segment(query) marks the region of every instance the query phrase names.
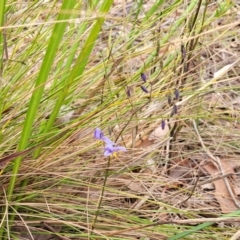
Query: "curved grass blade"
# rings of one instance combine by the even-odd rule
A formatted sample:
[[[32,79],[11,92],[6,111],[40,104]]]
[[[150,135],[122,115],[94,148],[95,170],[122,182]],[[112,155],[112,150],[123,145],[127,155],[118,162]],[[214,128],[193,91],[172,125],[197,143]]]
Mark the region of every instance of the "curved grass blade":
[[[2,27],[4,23],[4,14],[5,10],[6,0],[2,0],[0,4],[0,27]],[[0,48],[0,71],[2,71],[3,57],[4,48]],[[0,45],[3,45],[3,40],[4,42],[3,35],[3,30],[1,30],[0,33]]]
[[[56,119],[60,109],[63,104],[66,97],[68,93],[68,90],[71,84],[74,80],[75,79],[81,76],[84,71],[86,65],[88,61],[90,55],[97,39],[99,33],[103,24],[105,19],[105,15],[109,10],[113,2],[113,0],[108,0],[110,1],[104,1],[104,2],[100,9],[100,15],[96,20],[95,24],[94,24],[90,33],[86,41],[85,42],[83,47],[70,74],[63,87],[63,90],[59,92],[59,96],[57,100],[53,110],[48,121],[44,130],[43,133],[47,133],[53,125],[55,120]],[[34,155],[35,157],[39,154],[40,150],[39,148],[35,153]]]
[[[214,224],[214,222],[207,222],[202,224],[201,224],[197,226],[193,227],[190,229],[182,232],[174,236],[167,239],[168,240],[173,240],[182,239],[182,238],[198,231],[205,228],[210,226]],[[222,217],[233,217],[240,216],[240,210],[237,210],[237,211],[227,214],[222,215]]]
[[[43,60],[41,68],[37,79],[35,85],[35,89],[32,94],[27,113],[24,123],[23,129],[17,151],[22,151],[27,147],[29,138],[31,134],[32,126],[41,100],[45,85],[59,45],[62,39],[65,29],[67,25],[67,21],[71,15],[71,11],[75,5],[75,1],[64,0],[59,14],[57,20],[57,21],[61,21],[55,24],[45,56]],[[22,156],[18,156],[14,162],[13,170],[12,175],[8,189],[7,196],[8,200],[10,200],[13,192],[17,177],[19,169],[21,164]],[[3,223],[0,230],[0,239],[2,239],[3,232],[5,227]]]

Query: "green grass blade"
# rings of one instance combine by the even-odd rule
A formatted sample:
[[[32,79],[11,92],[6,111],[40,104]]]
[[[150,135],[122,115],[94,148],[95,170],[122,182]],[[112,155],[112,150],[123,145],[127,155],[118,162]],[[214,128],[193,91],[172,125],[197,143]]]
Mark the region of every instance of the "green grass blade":
[[[191,234],[196,232],[207,227],[208,227],[215,223],[213,222],[205,222],[207,223],[203,223],[194,227],[189,230],[187,230],[175,235],[175,236],[168,238],[168,240],[175,240],[180,239]],[[221,217],[235,217],[240,215],[240,210],[227,214],[225,214]]]
[[[20,141],[18,147],[18,151],[24,150],[27,146],[29,137],[31,133],[32,126],[37,112],[38,108],[44,89],[45,84],[47,80],[50,70],[54,60],[57,49],[60,43],[67,25],[67,21],[65,21],[60,23],[56,23],[50,39],[46,53],[35,85],[35,89],[32,95],[27,112],[26,119],[25,119]],[[70,14],[75,4],[75,1],[64,0],[60,12],[57,19],[58,21],[67,20],[70,18],[71,14]],[[17,177],[18,172],[21,164],[22,157],[19,157],[15,160],[13,168],[12,175],[8,189],[8,199],[10,200],[13,192]],[[1,238],[4,230],[4,226],[2,226],[0,232],[0,238]]]
[[[65,22],[57,23],[54,28],[47,50],[35,85],[35,89],[33,93],[30,101],[29,106],[20,141],[18,148],[18,151],[25,149],[28,143],[28,140],[31,133],[31,128],[33,124],[37,111],[44,89],[44,84],[46,83],[51,67],[53,63],[56,52],[64,33],[64,31],[67,25],[67,21]],[[69,1],[65,0],[62,5],[60,13],[57,20],[60,21],[69,19],[71,14],[69,13],[73,8],[75,4],[75,1]],[[21,162],[21,158],[17,158],[14,163],[13,173],[13,177],[11,179],[8,191],[9,198],[12,194],[16,180],[16,176],[18,172]]]
[[[0,26],[2,27],[4,23],[4,16],[5,10],[6,0],[2,0],[0,4]],[[1,33],[0,36],[0,46],[2,46],[0,50],[0,69],[2,69],[3,59],[3,54],[4,50],[3,43],[3,30],[1,30],[0,33]]]
[[[65,99],[68,93],[68,90],[72,82],[78,77],[80,77],[84,70],[87,63],[90,55],[95,44],[95,42],[101,29],[103,22],[104,24],[105,17],[104,15],[108,12],[113,2],[113,0],[109,1],[104,1],[100,9],[99,14],[100,15],[96,20],[88,37],[84,44],[83,48],[76,61],[76,63],[71,72],[67,80],[66,81],[62,91],[59,93],[59,97],[57,100],[53,110],[48,121],[44,130],[44,133],[47,133],[53,125],[56,118],[62,105],[63,105]],[[34,155],[36,156],[39,154],[40,150],[39,148]]]

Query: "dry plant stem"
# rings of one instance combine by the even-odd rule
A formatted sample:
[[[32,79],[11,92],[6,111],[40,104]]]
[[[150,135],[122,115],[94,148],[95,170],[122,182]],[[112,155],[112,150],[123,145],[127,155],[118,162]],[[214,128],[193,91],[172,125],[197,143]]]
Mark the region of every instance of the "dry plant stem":
[[[150,93],[150,97],[149,101],[148,101],[142,106],[136,109],[132,114],[130,118],[124,126],[116,138],[115,142],[116,141],[117,143],[117,141],[120,137],[127,126],[128,126],[135,114],[146,106],[151,102],[151,91]],[[130,146],[131,146],[133,145],[133,139],[132,141]],[[135,142],[137,140],[135,139],[134,139]]]
[[[139,210],[141,206],[149,199],[151,195],[154,191],[156,186],[157,185],[155,184],[159,182],[158,181],[161,177],[160,175],[156,180],[156,181],[157,182],[153,184],[149,190],[148,189],[149,194],[144,196],[138,203],[133,205],[132,209],[138,210],[138,208]]]
[[[240,229],[239,232],[238,230],[230,240],[237,240],[240,236]]]
[[[190,60],[192,56],[192,53],[194,49],[199,38],[200,37],[195,37],[197,38],[192,38],[188,43],[187,41],[187,46],[189,54],[188,54],[187,59],[185,59],[186,68],[184,65],[183,69],[185,73],[186,72],[189,70]],[[195,35],[196,27],[197,18],[198,18],[201,6],[202,6],[202,0],[199,0],[198,4],[194,17],[193,21],[191,22],[190,31],[193,36]],[[186,76],[183,81],[183,84],[185,84],[186,78]]]
[[[187,199],[182,202],[179,203],[182,204],[188,200],[189,200],[193,193],[196,188],[208,183],[211,183],[217,180],[222,179],[226,177],[234,175],[232,173],[228,173],[222,176],[217,176],[217,177],[206,180],[195,185],[194,187],[191,186],[183,189],[172,194],[167,196],[166,198],[162,198],[162,200],[169,198],[171,198],[177,195],[178,195],[183,192],[191,191],[190,195]],[[196,183],[198,182],[198,178],[196,182]]]
[[[185,203],[191,198],[194,193],[195,190],[197,186],[198,180],[199,182],[200,175],[199,173],[196,181],[189,195],[186,199],[179,203],[181,204]]]
[[[166,154],[165,161],[165,165],[162,172],[165,173],[166,173],[169,166],[168,161],[169,163],[170,155],[170,149],[171,139],[173,138],[170,137],[167,142],[166,147]]]
[[[5,218],[6,216],[6,222],[8,223],[8,209],[9,209],[8,206],[9,206],[7,196],[4,188],[2,186],[3,190],[3,191],[5,199],[5,206],[6,206],[4,214],[2,214],[2,218],[0,226],[0,229],[4,223]],[[10,239],[9,230],[9,224],[8,224],[7,225],[7,229],[8,239]]]
[[[138,155],[135,161],[133,158],[133,161],[124,167],[119,170],[114,174],[111,176],[116,176],[120,173],[124,171],[126,171],[131,167],[136,166],[136,164],[140,164],[146,156],[147,156],[152,153],[153,149],[151,148],[150,150],[146,150],[144,153],[139,156]],[[167,138],[165,139],[161,142],[156,144],[155,146],[154,144],[154,149],[158,149],[159,147],[164,145],[171,140],[171,138]]]
[[[209,179],[197,184],[196,187],[199,187],[205,184],[214,182],[214,181],[225,178],[226,177],[232,176],[234,174],[230,173],[228,173],[221,176],[218,176],[214,178]],[[174,193],[168,196],[168,198],[170,198],[179,194],[182,192],[184,192],[188,191],[192,189],[192,186],[191,186],[189,187],[188,187],[184,189]]]
[[[4,167],[7,163],[13,160],[17,157],[19,156],[23,156],[29,153],[34,151],[34,150],[40,146],[42,146],[46,143],[43,143],[39,144],[36,146],[25,150],[19,151],[4,157],[0,158],[0,167]]]
[[[65,131],[46,141],[44,141],[40,143],[33,147],[20,151],[18,151],[7,156],[0,158],[0,168],[3,167],[9,162],[15,159],[16,157],[23,156],[32,152],[38,148],[47,145],[57,139],[63,136],[68,132],[66,131]]]
[[[28,233],[31,238],[31,240],[34,240],[34,238],[27,224],[24,220],[22,216],[18,213],[16,209],[12,208],[13,210],[20,219],[22,222]],[[11,239],[10,236],[9,232],[8,235],[9,233],[9,239]]]
[[[101,193],[99,197],[99,200],[97,205],[97,209],[94,220],[93,219],[91,230],[93,231],[98,217],[100,209],[102,202],[105,189],[106,185],[106,180],[107,182],[108,175],[110,164],[111,156],[109,156],[108,159],[107,167],[105,172],[105,176],[102,189]]]
[[[178,106],[182,106],[190,100],[195,97],[202,94],[203,90],[207,89],[209,87],[214,84],[215,84],[217,79],[213,78],[208,82],[206,83],[197,90],[191,95],[183,99],[182,100],[182,101],[176,103],[175,105],[178,107]],[[164,113],[164,116],[170,115],[172,110],[173,109],[170,109]],[[149,128],[145,133],[143,136],[145,136],[149,134],[152,130],[150,126]],[[154,126],[159,125],[162,120],[160,119],[155,121]],[[127,123],[124,127],[123,129],[118,136],[117,139],[119,138],[125,128],[126,128],[129,123]],[[132,140],[131,140],[125,145],[128,147],[132,146]],[[138,134],[135,141],[137,141],[141,138],[140,137]],[[172,127],[171,131],[173,132],[174,129]],[[232,67],[235,63],[236,64],[237,60],[236,62],[232,64]],[[147,102],[145,105],[146,105],[149,103]],[[139,111],[137,110],[142,109],[140,108],[136,110]],[[130,122],[131,118],[129,121]]]
[[[7,41],[6,37],[6,33],[7,32],[3,31],[3,39],[4,51],[6,56],[6,60],[10,59],[9,58],[8,51]]]
[[[99,90],[102,86],[103,87],[106,81],[111,75],[119,64],[124,60],[124,57],[120,57],[122,58],[117,59],[112,66],[111,71],[105,76],[104,77],[104,78],[92,92],[91,91],[88,97],[89,101],[91,101],[91,100],[96,94]],[[84,104],[86,105],[79,108],[79,109],[74,112],[74,116],[76,116],[73,118],[78,118],[78,116],[80,116],[85,109],[88,105],[89,104]],[[88,103],[87,101],[86,103]]]
[[[166,224],[180,224],[178,225],[187,224],[196,224],[208,222],[213,222],[218,223],[222,222],[229,223],[236,222],[240,222],[240,218],[238,217],[234,217],[230,218],[212,218],[194,219],[181,220],[167,221],[159,221],[155,223],[140,226],[122,230],[109,232],[104,232],[104,235],[109,236],[111,236],[125,232],[141,229],[149,227],[151,227]]]
[[[151,188],[148,190],[149,194],[144,196],[137,204],[134,204],[132,208],[135,209],[140,209],[141,206],[149,199],[151,195],[154,191],[155,187],[155,184],[153,184]],[[155,148],[159,148],[160,145],[163,145],[161,144],[167,142],[167,145],[169,145],[171,138],[169,138],[167,139]],[[156,183],[158,183],[158,180],[162,177],[160,176],[156,179]],[[146,156],[145,154],[143,157]]]
[[[213,155],[206,147],[201,137],[197,128],[196,123],[194,120],[192,120],[194,127],[195,130],[201,144],[206,153],[213,161],[216,165],[223,177],[224,173],[224,171],[223,169],[219,158],[214,156]],[[234,203],[237,208],[240,208],[240,206],[234,195],[234,194],[228,181],[227,178],[223,178],[224,181],[227,189]]]

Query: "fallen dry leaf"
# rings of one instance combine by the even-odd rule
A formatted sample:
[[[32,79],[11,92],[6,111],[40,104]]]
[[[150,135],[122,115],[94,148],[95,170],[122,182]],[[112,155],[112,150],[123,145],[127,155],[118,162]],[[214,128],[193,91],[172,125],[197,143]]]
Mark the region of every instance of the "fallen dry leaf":
[[[214,193],[215,197],[220,205],[221,209],[223,213],[229,213],[238,209],[235,205],[228,191],[224,181],[223,179],[217,179],[219,180],[215,180],[213,183],[215,187],[215,191]],[[221,174],[217,168],[213,163],[209,163],[203,166],[203,168],[213,177],[217,177],[215,176]],[[231,167],[231,166],[227,164],[224,160],[221,160],[223,170],[225,171],[224,174],[229,173],[234,173],[234,171]]]
[[[171,162],[171,164],[174,166],[170,169],[169,176],[173,179],[178,179],[182,176],[188,174],[192,170],[188,159],[183,160],[179,158]]]
[[[234,190],[234,191],[236,195],[240,195],[240,188],[239,187],[235,187]]]

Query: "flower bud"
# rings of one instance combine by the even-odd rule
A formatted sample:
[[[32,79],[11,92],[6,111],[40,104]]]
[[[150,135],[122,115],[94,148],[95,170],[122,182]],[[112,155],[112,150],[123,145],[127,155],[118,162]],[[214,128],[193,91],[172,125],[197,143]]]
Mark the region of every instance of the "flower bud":
[[[178,100],[179,100],[180,94],[178,89],[175,89],[174,91],[175,99]]]
[[[147,78],[145,74],[143,73],[141,73],[141,78],[143,81],[144,82],[148,81],[147,80]]]
[[[142,91],[145,91],[143,92],[148,93],[148,91],[146,87],[142,85],[141,86]]]
[[[166,123],[165,120],[162,120],[161,125],[162,130],[166,129],[165,128]]]

